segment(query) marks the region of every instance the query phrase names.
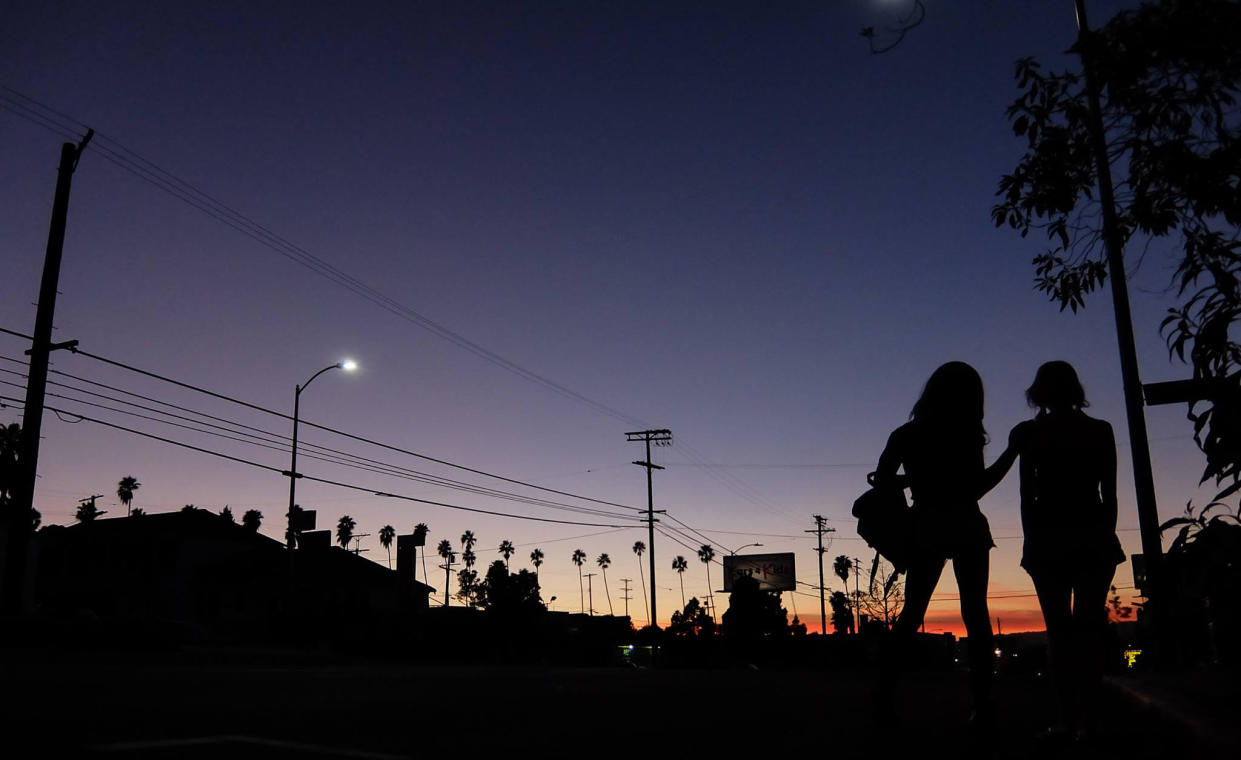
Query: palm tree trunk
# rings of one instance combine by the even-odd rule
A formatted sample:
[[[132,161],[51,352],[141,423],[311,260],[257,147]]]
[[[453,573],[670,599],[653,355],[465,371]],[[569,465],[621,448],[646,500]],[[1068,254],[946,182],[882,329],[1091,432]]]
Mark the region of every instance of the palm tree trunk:
[[[391,551],[390,546],[386,547],[385,547],[387,551],[388,557],[388,563],[390,571],[392,569],[391,562]]]
[[[601,567],[603,579],[605,586],[605,591],[609,604],[609,615],[614,617],[614,612],[610,595],[610,590],[607,583],[606,576],[606,569]]]
[[[424,582],[429,584],[429,576],[428,576],[425,564],[426,556],[426,551],[424,551],[422,557],[422,564],[424,572],[423,576]]]
[[[682,610],[685,608],[686,604],[684,592],[684,588],[683,573],[678,573],[680,584],[682,600]]]

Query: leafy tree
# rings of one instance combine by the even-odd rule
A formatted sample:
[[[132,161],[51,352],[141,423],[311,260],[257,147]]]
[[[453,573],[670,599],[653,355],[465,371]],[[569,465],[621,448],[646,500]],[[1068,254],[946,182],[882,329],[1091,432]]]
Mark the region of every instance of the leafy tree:
[[[849,599],[846,593],[838,591],[831,593],[829,601],[832,610],[831,623],[837,634],[844,634],[853,630],[854,621]]]
[[[1200,508],[1188,504],[1184,516],[1170,519],[1163,524],[1162,531],[1177,530],[1165,556],[1165,568],[1170,586],[1178,591],[1170,600],[1170,615],[1177,620],[1177,644],[1180,656],[1190,661],[1202,660],[1235,664],[1241,659],[1237,652],[1241,642],[1241,561],[1241,510],[1232,511],[1227,505],[1217,501]]]
[[[447,539],[442,539],[437,546],[437,551],[440,557],[444,560],[445,580],[445,590],[444,607],[449,606],[449,601],[450,577],[451,567],[456,558],[451,542]]]
[[[729,599],[729,607],[722,617],[722,633],[727,637],[744,641],[751,641],[762,638],[788,634],[788,621],[787,612],[782,606],[779,592],[761,590],[759,581],[747,575],[735,579]]]
[[[901,574],[890,565],[877,557],[871,569],[870,580],[866,592],[860,596],[861,609],[870,619],[881,620],[886,628],[891,628],[895,621],[896,613],[902,608],[904,600]]]
[[[146,515],[145,511],[141,508],[134,508],[129,515],[132,517],[141,517]]]
[[[848,595],[848,582],[851,572],[855,569],[852,560],[846,555],[843,554],[836,557],[833,563],[833,571],[843,582],[845,589],[844,595],[847,603]],[[853,616],[850,612],[849,617],[851,630],[853,627]]]
[[[458,591],[456,595],[458,599],[472,607],[476,607],[478,600],[477,594],[479,586],[478,575],[477,571],[469,567],[466,567],[458,572]]]
[[[640,580],[643,594],[643,601],[644,609],[649,610],[649,604],[647,597],[645,582],[645,577],[643,573],[642,562],[642,557],[646,550],[646,545],[643,541],[639,540],[633,544],[632,549],[636,556],[639,568],[638,576]]]
[[[385,525],[380,530],[378,535],[381,545],[387,552],[389,569],[391,569],[391,545],[396,535],[396,531],[394,527],[390,525]]]
[[[710,564],[713,560],[715,556],[715,551],[711,545],[707,544],[703,544],[698,548],[697,553],[700,560],[706,567],[708,590],[708,600],[713,594],[710,579]],[[714,621],[714,611],[712,610],[712,618]]]
[[[227,504],[221,511],[220,516],[228,522],[230,523],[234,523],[235,519],[230,507]]]
[[[515,548],[513,544],[510,540],[506,539],[499,544],[498,551],[504,558],[505,567],[508,567],[510,557],[515,553]]]
[[[684,583],[683,576],[688,567],[687,559],[681,555],[677,555],[672,562],[672,567],[678,574],[678,578],[680,582],[680,586],[683,605],[683,609],[686,606],[684,588]]]
[[[296,546],[301,533],[300,529],[293,527],[301,525],[301,520],[300,516],[303,511],[300,505],[294,504],[286,514],[286,530],[285,534],[286,544],[292,547]]]
[[[1107,25],[1079,41],[1074,49],[1089,66],[1100,99],[1108,163],[1112,169],[1118,230],[1111,244],[1119,250],[1129,243],[1171,239],[1181,256],[1173,279],[1181,304],[1171,309],[1161,325],[1171,355],[1190,363],[1194,373],[1210,390],[1205,399],[1189,406],[1197,443],[1207,458],[1202,480],[1215,479],[1221,500],[1241,487],[1241,349],[1231,328],[1241,313],[1241,234],[1241,194],[1236,191],[1241,168],[1241,111],[1236,107],[1241,81],[1241,4],[1224,0],[1159,0],[1116,15]],[[1074,72],[1047,72],[1034,59],[1022,59],[1015,70],[1021,94],[1007,111],[1015,134],[1026,141],[1027,150],[1013,172],[1000,179],[1000,200],[991,213],[996,226],[1010,226],[1025,236],[1033,230],[1045,231],[1051,245],[1034,259],[1035,287],[1064,309],[1078,310],[1107,277],[1105,232],[1102,227],[1086,77]]]
[[[541,549],[535,548],[530,555],[531,562],[535,569],[535,575],[537,581],[540,566],[543,564],[545,555]]]
[[[336,529],[336,538],[341,547],[347,549],[348,545],[352,540],[354,531],[356,527],[356,521],[348,515],[344,515],[339,520]]]
[[[126,506],[128,516],[135,491],[141,486],[134,476],[125,476],[118,482],[117,495],[119,500]]]
[[[585,595],[582,568],[587,556],[585,552],[580,548],[574,550],[571,558],[573,563],[576,565],[579,571],[579,588],[582,613],[585,613]]]
[[[242,525],[252,531],[257,532],[261,526],[262,518],[262,512],[256,509],[249,509],[243,514],[242,521]]]
[[[186,504],[182,507],[181,512],[186,513],[196,511],[197,507],[193,504]]]
[[[80,502],[75,514],[75,521],[82,523],[91,522],[104,513],[96,508],[95,499],[87,499]]]
[[[539,585],[535,574],[523,569],[511,575],[504,561],[496,560],[490,565],[483,581],[476,586],[477,605],[496,615],[505,617],[528,616],[545,611],[540,595]]]
[[[1114,585],[1109,588],[1110,594],[1107,602],[1109,618],[1110,622],[1122,622],[1131,618],[1134,613],[1134,607],[1123,603],[1115,586]]]
[[[715,631],[715,623],[709,614],[696,597],[692,597],[683,609],[673,613],[667,630],[672,635],[680,637],[703,638],[712,636]]]

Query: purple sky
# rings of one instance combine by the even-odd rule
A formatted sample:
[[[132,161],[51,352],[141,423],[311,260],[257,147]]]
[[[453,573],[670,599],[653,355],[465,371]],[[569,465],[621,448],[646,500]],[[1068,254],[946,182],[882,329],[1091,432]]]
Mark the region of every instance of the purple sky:
[[[676,445],[657,450],[656,505],[712,537],[718,551],[759,540],[767,551],[796,551],[800,580],[816,583],[810,514],[824,513],[838,530],[831,552],[868,557],[847,513],[890,430],[903,422],[926,377],[939,363],[958,358],[976,365],[986,382],[993,457],[1012,425],[1030,414],[1021,395],[1041,361],[1062,357],[1078,367],[1095,413],[1126,438],[1110,297],[1100,292],[1081,315],[1062,314],[1031,287],[1031,259],[1042,243],[990,225],[995,186],[1022,151],[1004,119],[1018,56],[1057,61],[1075,36],[1071,2],[928,3],[928,19],[888,55],[870,56],[858,28],[891,24],[907,3],[846,0],[815,3],[177,3],[11,3],[0,39],[0,82],[73,116],[400,303],[520,365],[650,425],[674,430]],[[302,396],[304,418],[491,472],[634,506],[646,505],[640,447],[622,434],[636,427],[504,370],[318,276],[88,151],[75,178],[56,323],[58,340],[76,338],[88,350],[288,413],[295,384],[345,355],[360,361],[360,373],[324,375]],[[288,482],[280,476],[49,414],[45,424],[37,502],[46,522],[67,523],[79,498],[98,492],[114,517],[116,480],[131,473],[143,483],[133,504],[153,512],[195,505],[263,510],[265,533],[281,536]],[[487,562],[501,539],[545,550],[544,593],[561,609],[578,609],[572,549],[613,556],[608,577],[619,612],[619,578],[631,578],[641,621],[634,529],[570,540],[600,530],[471,515],[303,482],[298,499],[328,527],[348,512],[364,533],[428,522],[431,544],[473,529]],[[6,265],[0,283],[0,327],[31,331],[61,136],[0,110],[0,225]],[[1022,570],[1015,474],[982,502],[1000,546],[993,556],[993,608],[1023,626],[1036,606]],[[1130,280],[1144,381],[1184,378],[1157,336],[1176,252],[1154,245]],[[1196,490],[1201,463],[1180,407],[1148,410],[1161,516],[1177,514]],[[56,355],[54,368],[287,434],[287,423],[68,355]],[[559,519],[590,518],[307,461],[302,472],[429,499]],[[101,418],[283,468],[287,455],[94,409]],[[688,555],[687,593],[705,591],[704,568],[687,549],[657,537],[661,619],[680,602],[672,556]],[[308,430],[304,439],[440,475],[502,485]],[[1128,552],[1139,551],[1127,448],[1121,448],[1121,537]],[[957,617],[949,574],[927,627]],[[806,622],[818,623],[816,598],[785,595]],[[1090,2],[1094,23],[1134,3]],[[26,344],[0,335],[0,355],[19,358]],[[19,421],[18,410],[3,408],[0,423]],[[385,560],[374,534],[362,545]],[[1116,583],[1132,585],[1127,564]],[[608,609],[596,584],[595,609]]]

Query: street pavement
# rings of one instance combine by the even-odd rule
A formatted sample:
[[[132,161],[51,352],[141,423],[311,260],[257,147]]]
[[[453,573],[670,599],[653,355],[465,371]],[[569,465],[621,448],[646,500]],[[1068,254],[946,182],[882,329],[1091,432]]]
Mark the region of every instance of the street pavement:
[[[327,656],[254,652],[243,656],[94,653],[9,652],[0,668],[6,694],[3,724],[6,757],[77,756],[160,758],[417,758],[433,756],[580,757],[589,753],[642,753],[652,757],[749,752],[857,757],[1162,757],[1197,750],[1201,740],[1155,707],[1113,687],[1102,704],[1103,730],[1089,743],[1054,747],[1037,737],[1051,714],[1049,683],[1035,675],[1005,675],[997,683],[998,724],[992,735],[970,731],[967,677],[961,672],[912,673],[901,686],[897,715],[876,715],[872,708],[873,675],[865,671],[593,668],[470,666],[362,662]]]

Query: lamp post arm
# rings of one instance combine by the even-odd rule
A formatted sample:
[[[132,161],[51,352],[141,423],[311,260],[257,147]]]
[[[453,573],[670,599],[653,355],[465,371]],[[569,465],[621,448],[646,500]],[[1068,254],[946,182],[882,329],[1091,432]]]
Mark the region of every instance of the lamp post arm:
[[[300,393],[314,381],[317,377],[330,370],[343,368],[343,363],[337,363],[325,367],[314,374],[303,384],[296,388],[296,395],[300,397]]]

